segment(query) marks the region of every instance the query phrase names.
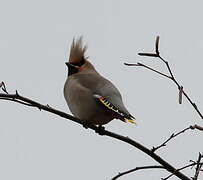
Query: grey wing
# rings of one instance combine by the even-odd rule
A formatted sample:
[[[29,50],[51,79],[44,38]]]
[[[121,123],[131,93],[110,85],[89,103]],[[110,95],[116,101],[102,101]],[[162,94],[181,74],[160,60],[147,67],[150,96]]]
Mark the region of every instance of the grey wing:
[[[98,88],[96,93],[101,96],[105,98],[113,105],[119,110],[125,113],[126,114],[130,114],[126,108],[125,107],[123,103],[122,97],[119,91],[115,86],[115,85],[108,80],[104,78],[102,85],[100,88]]]
[[[130,114],[126,108],[125,107],[123,103],[121,95],[119,91],[115,86],[115,85],[105,78],[98,74],[94,74],[94,76],[87,74],[89,75],[84,75],[78,75],[78,79],[82,85],[92,91],[93,99],[95,94],[103,97],[105,98],[113,105],[118,109],[126,114]]]

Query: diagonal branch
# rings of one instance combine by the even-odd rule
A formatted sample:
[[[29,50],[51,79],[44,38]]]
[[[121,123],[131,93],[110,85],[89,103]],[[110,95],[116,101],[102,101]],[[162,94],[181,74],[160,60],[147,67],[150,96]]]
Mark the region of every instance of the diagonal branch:
[[[203,162],[202,164],[201,161],[202,156],[200,152],[198,158],[196,165],[196,169],[194,177],[191,179],[196,180],[197,180],[198,177],[202,166],[203,166]]]
[[[155,153],[138,142],[128,137],[123,136],[119,134],[103,129],[105,128],[94,126],[96,125],[87,124],[82,122],[78,119],[66,113],[53,108],[46,105],[43,105],[35,101],[28,98],[21,96],[16,90],[16,93],[14,94],[8,94],[0,93],[0,98],[2,98],[10,100],[16,100],[18,101],[14,101],[19,103],[23,102],[25,106],[26,105],[36,107],[40,109],[57,115],[70,120],[77,123],[82,125],[87,128],[89,128],[93,130],[100,135],[103,135],[111,137],[126,143],[138,149],[146,154],[152,158],[160,164],[168,171],[172,173],[178,177],[182,180],[190,180],[190,178],[180,172],[174,167],[162,158]]]
[[[180,131],[181,132],[171,134],[171,136],[165,141],[160,145],[156,147],[153,147],[152,150],[154,152],[159,149],[165,146],[166,146],[167,143],[171,140],[177,136],[179,136],[179,135],[184,133],[185,132],[189,130],[193,130],[198,128],[195,127],[198,125],[192,125],[194,126],[190,126]]]
[[[127,171],[120,173],[112,178],[112,180],[115,180],[122,176],[136,171],[146,169],[166,169],[162,166],[157,166],[153,165],[155,166],[147,166],[137,167]]]
[[[201,118],[202,119],[203,119],[203,115],[202,114],[195,103],[194,103],[188,95],[183,89],[183,86],[180,85],[174,76],[170,67],[169,63],[162,57],[161,56],[159,50],[159,36],[157,36],[155,46],[155,53],[138,53],[138,55],[142,56],[155,57],[159,58],[166,66],[170,75],[165,74],[154,69],[146,65],[140,63],[134,64],[124,63],[125,65],[130,66],[140,66],[148,69],[161,75],[170,79],[177,85],[179,92],[179,103],[183,101],[181,100],[180,102],[180,98],[182,98],[182,95],[183,94],[193,107]]]
[[[187,168],[195,166],[195,165],[198,163],[194,162],[190,164],[182,167],[176,170],[179,171],[180,171]],[[171,174],[165,178],[160,179],[162,180],[166,180],[173,176],[175,174],[173,173]]]
[[[32,104],[26,103],[22,101],[10,98],[8,98],[0,97],[0,100],[3,100],[16,102],[27,106],[31,106],[34,107]]]
[[[139,63],[135,64],[124,63],[124,65],[131,66],[140,66],[148,69],[159,74],[168,78],[171,79],[171,77],[163,73],[152,68],[148,66],[138,62]]]

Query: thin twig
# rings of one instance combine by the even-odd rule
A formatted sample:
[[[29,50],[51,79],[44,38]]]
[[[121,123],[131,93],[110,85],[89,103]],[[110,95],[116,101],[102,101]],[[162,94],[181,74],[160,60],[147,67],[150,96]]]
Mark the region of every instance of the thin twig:
[[[159,56],[160,52],[159,54],[159,42],[160,38],[161,37],[157,36],[155,44],[155,51],[158,56]]]
[[[145,56],[154,57],[158,57],[158,55],[154,53],[137,53],[141,56]]]
[[[120,173],[112,178],[112,180],[115,180],[122,176],[136,171],[146,169],[166,169],[162,166],[157,166],[153,165],[155,166],[147,166],[137,167],[127,171]]]
[[[186,128],[177,133],[170,134],[172,135],[165,141],[160,145],[156,147],[154,147],[152,148],[152,152],[154,152],[162,147],[166,146],[167,143],[172,139],[181,134],[190,129],[193,129],[193,126],[190,126]]]
[[[117,139],[126,143],[138,149],[146,154],[152,158],[160,164],[168,171],[175,174],[178,177],[182,180],[190,180],[190,178],[178,171],[171,165],[166,161],[158,155],[153,152],[152,151],[136,141],[128,137],[123,136],[113,132],[105,130],[104,128],[98,127],[97,126],[85,123],[84,123],[80,120],[68,114],[53,108],[49,108],[47,105],[43,105],[39,103],[28,98],[21,96],[16,90],[16,93],[14,94],[6,94],[0,93],[0,97],[3,98],[8,98],[8,100],[15,99],[13,100],[18,100],[22,102],[26,103],[25,105],[30,104],[34,107],[36,107],[42,110],[58,115],[62,117],[73,121],[93,130],[100,135],[104,135]]]
[[[154,147],[152,148],[152,152],[154,152],[162,147],[166,146],[166,145],[170,140],[183,133],[186,132],[186,131],[191,129],[192,130],[196,129],[202,131],[203,131],[203,127],[200,126],[196,124],[194,125],[192,127],[192,125],[186,128],[175,134],[176,133],[171,134],[171,136],[165,141],[160,145],[156,147]]]
[[[183,133],[186,132],[186,131],[191,129],[192,130],[196,129],[202,131],[203,131],[203,127],[200,126],[196,124],[194,125],[192,127],[192,125],[175,134],[174,133],[164,142],[160,145],[156,147],[153,147],[152,150],[154,152],[160,148],[167,145],[165,144],[168,143],[170,140]]]
[[[0,87],[7,95],[8,93],[6,89],[5,83],[2,81],[0,84]]]
[[[152,68],[148,66],[138,62],[137,64],[124,63],[125,65],[130,66],[140,66],[148,69],[157,73],[170,79],[171,79],[171,77],[163,73]]]
[[[171,76],[171,80],[176,84],[179,90],[180,90],[181,86],[175,78],[170,67],[168,62],[164,60],[160,55],[159,58],[164,62],[165,62],[166,65],[169,72]],[[182,88],[182,92],[186,98],[194,108],[201,118],[202,119],[203,119],[203,115],[202,114],[199,110],[197,106],[191,99],[183,89]]]
[[[198,177],[202,166],[203,164],[202,162],[201,164],[201,160],[202,156],[200,152],[199,154],[198,159],[197,161],[195,174],[193,178],[191,179],[196,180],[197,180]]]
[[[155,46],[155,53],[138,53],[138,55],[143,56],[155,57],[159,58],[162,62],[164,62],[167,68],[170,75],[170,76],[156,70],[146,65],[140,63],[134,64],[124,63],[125,65],[130,66],[141,66],[146,68],[159,74],[172,80],[177,86],[180,92],[181,87],[182,87],[178,82],[174,76],[168,62],[162,57],[161,56],[159,50],[159,38],[160,40],[159,36],[157,36]],[[191,99],[183,89],[181,91],[181,95],[183,94],[190,103],[194,108],[198,114],[201,118],[202,119],[203,119],[203,115],[202,114],[199,110],[197,106]],[[180,96],[179,97],[180,99]]]
[[[182,98],[183,90],[183,86],[181,86],[179,92],[179,104],[182,104]]]
[[[191,129],[197,129],[201,131],[203,131],[203,127],[200,126],[196,124],[192,126],[191,125]]]
[[[196,165],[198,163],[194,162],[181,168],[177,169],[177,171],[180,171],[189,167],[192,167]],[[166,180],[173,176],[175,174],[173,173],[171,174],[165,178],[160,179],[162,180]]]

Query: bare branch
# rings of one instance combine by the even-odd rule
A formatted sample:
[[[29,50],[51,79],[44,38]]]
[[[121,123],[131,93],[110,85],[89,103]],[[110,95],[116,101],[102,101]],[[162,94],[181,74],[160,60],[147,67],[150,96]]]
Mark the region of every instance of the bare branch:
[[[195,165],[198,163],[194,162],[181,168],[177,169],[177,171],[180,171],[187,168],[195,166]],[[162,180],[166,180],[173,176],[175,174],[173,173],[171,174],[165,178],[160,179]]]
[[[152,53],[137,53],[141,56],[145,56],[154,57],[159,57],[159,55]]]
[[[139,170],[150,169],[166,169],[162,166],[158,166],[154,165],[155,166],[147,166],[137,167],[127,171],[120,173],[111,179],[114,180],[115,180],[124,175],[134,172]]]
[[[201,118],[202,119],[203,119],[203,115],[202,114],[199,110],[197,106],[191,99],[183,89],[182,90],[181,87],[182,87],[178,82],[174,76],[168,62],[163,58],[160,56],[159,47],[159,38],[160,40],[159,36],[157,36],[155,46],[155,51],[157,52],[153,53],[138,53],[138,55],[142,56],[157,57],[163,62],[164,62],[169,72],[170,76],[167,75],[152,68],[148,66],[141,64],[143,65],[133,65],[136,66],[140,66],[144,67],[161,75],[170,79],[177,85],[178,89],[179,89],[179,93],[181,92],[181,96],[183,94],[190,103],[194,108],[198,114]],[[124,64],[129,66],[129,64],[128,63],[124,63]],[[182,98],[181,101],[182,103]],[[180,94],[179,95],[180,98]],[[132,67],[132,64],[131,65]],[[180,90],[181,89],[181,91]]]
[[[203,115],[202,114],[199,110],[197,106],[191,99],[183,89],[182,88],[182,92],[186,98],[194,108],[201,118],[202,119],[203,119]],[[166,61],[161,57],[159,56],[160,59],[165,62],[166,65],[171,76],[171,78],[173,81],[177,86],[180,91],[181,86],[177,81],[174,76],[169,65],[167,61]]]
[[[0,97],[0,100],[3,100],[16,102],[24,105],[29,106],[36,107],[28,103],[23,102],[19,100],[9,98],[5,98],[1,97],[3,98]]]
[[[2,81],[0,84],[0,87],[7,95],[8,93],[6,89],[5,83]]]
[[[160,52],[159,54],[159,41],[160,37],[158,36],[156,37],[155,50],[157,55],[159,56]]]
[[[193,129],[192,126],[190,126],[186,128],[175,134],[176,133],[171,134],[171,136],[165,141],[160,145],[156,147],[154,147],[152,148],[152,152],[154,152],[159,149],[165,146],[166,146],[167,143],[174,138],[179,135],[190,129]]]
[[[128,66],[140,66],[148,69],[157,73],[170,79],[171,79],[171,77],[163,73],[152,68],[148,66],[138,62],[137,64],[133,64],[125,63],[124,64]]]
[[[161,59],[166,65],[169,72],[171,76],[172,79],[173,77],[173,80],[177,81],[175,80],[171,69],[168,62],[165,60],[160,56],[159,55],[159,59]],[[178,82],[176,82],[176,83],[177,83]]]
[[[182,98],[183,90],[183,86],[181,86],[179,90],[179,104],[182,104]]]
[[[195,124],[196,125],[191,126],[191,129],[197,129],[201,131],[203,131],[203,127],[200,126]]]
[[[201,160],[202,156],[200,152],[199,154],[198,159],[197,161],[195,174],[193,178],[191,179],[196,180],[197,180],[198,177],[202,166],[203,164],[202,162],[201,164]]]
[[[84,123],[80,120],[68,114],[53,108],[48,107],[50,106],[44,105],[43,105],[35,101],[28,98],[21,96],[16,90],[16,93],[14,94],[8,94],[0,93],[0,98],[11,100],[11,101],[16,100],[18,101],[14,101],[22,104],[21,102],[26,103],[23,105],[26,105],[36,107],[40,109],[60,116],[67,119],[72,120],[72,121],[82,125],[93,130],[100,135],[104,135],[117,139],[126,143],[138,149],[146,154],[152,158],[160,164],[168,171],[175,174],[178,177],[182,180],[190,180],[190,178],[180,172],[166,161],[162,158],[153,152],[152,151],[136,141],[128,137],[123,136],[110,131],[105,130],[104,127],[98,127],[94,125]]]

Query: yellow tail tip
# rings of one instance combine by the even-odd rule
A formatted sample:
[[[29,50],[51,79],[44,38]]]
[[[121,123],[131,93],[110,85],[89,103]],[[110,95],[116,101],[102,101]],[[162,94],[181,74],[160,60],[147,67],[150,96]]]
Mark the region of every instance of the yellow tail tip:
[[[130,119],[124,118],[125,122],[129,122],[134,124],[137,125],[136,121],[134,120],[136,119]]]

